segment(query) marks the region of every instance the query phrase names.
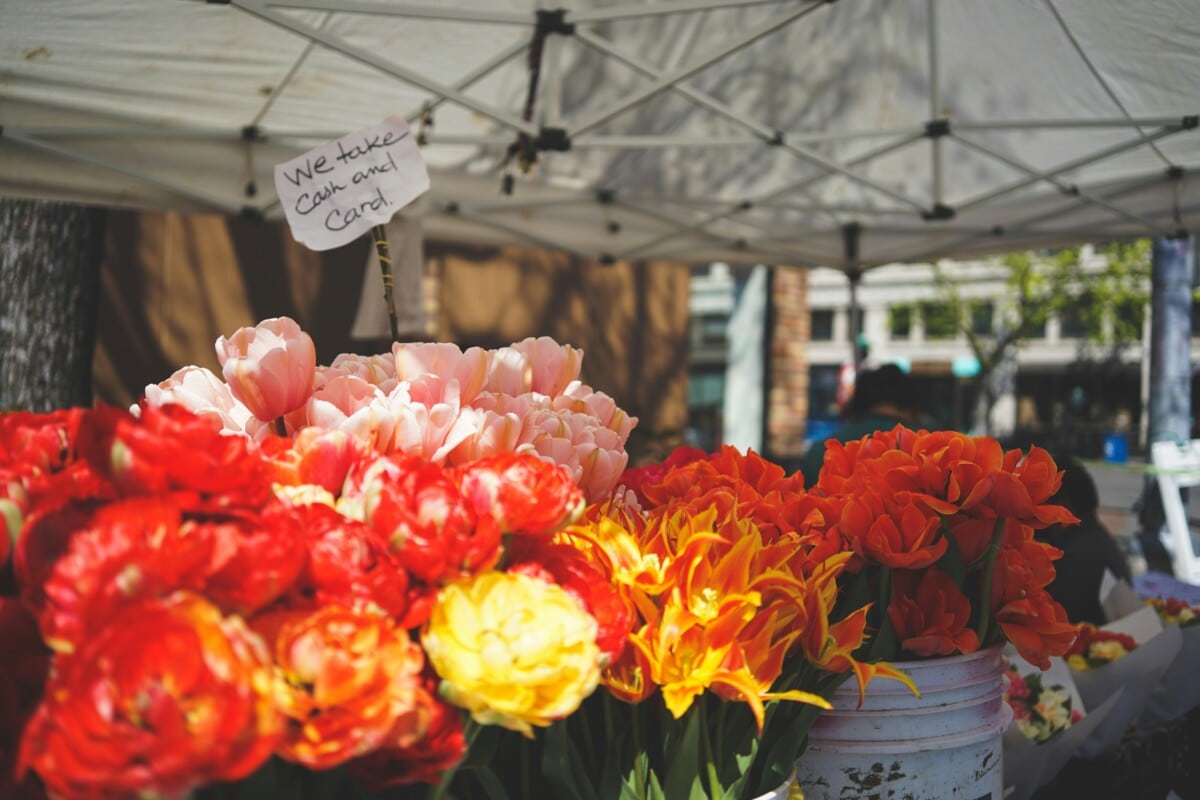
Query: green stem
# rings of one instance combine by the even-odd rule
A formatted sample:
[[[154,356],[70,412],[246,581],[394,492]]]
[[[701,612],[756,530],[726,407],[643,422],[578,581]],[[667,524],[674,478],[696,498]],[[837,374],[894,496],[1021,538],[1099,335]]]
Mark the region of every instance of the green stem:
[[[985,563],[983,569],[983,580],[981,588],[980,616],[977,622],[977,632],[980,648],[986,647],[986,638],[990,633],[991,603],[991,593],[994,577],[995,565],[1004,531],[1005,521],[1003,517],[998,517],[995,524],[992,537],[987,551]]]
[[[883,652],[888,640],[893,637],[883,635],[891,626],[891,619],[888,611],[892,597],[892,568],[885,566],[881,566],[879,576],[879,596],[878,607],[881,613],[880,622],[869,652],[869,660],[873,662],[895,656],[895,654]]]
[[[459,767],[466,758],[473,744],[482,730],[482,726],[469,717],[464,726],[464,735],[465,745],[463,757],[453,766],[446,770],[438,784],[433,787],[429,800],[442,800]]]
[[[635,756],[635,776],[637,796],[639,800],[646,800],[647,794],[647,777],[645,773],[646,762],[636,756],[642,752],[640,723],[637,703],[630,704],[633,745],[633,752]]]
[[[275,433],[279,436],[285,438],[288,436],[284,417],[280,416],[274,420]]]
[[[701,756],[705,765],[709,786],[709,794],[712,800],[722,800],[723,794],[714,760],[714,756],[709,738],[709,727],[707,717],[707,705],[705,696],[700,696],[696,703],[700,717]]]

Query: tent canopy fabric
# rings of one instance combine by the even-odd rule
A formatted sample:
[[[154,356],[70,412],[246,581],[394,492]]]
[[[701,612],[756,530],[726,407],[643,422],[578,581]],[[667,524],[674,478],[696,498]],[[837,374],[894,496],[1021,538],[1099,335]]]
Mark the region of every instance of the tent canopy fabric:
[[[450,242],[536,244],[600,261],[658,259],[864,267],[1188,231],[1200,220],[1200,0],[840,0],[561,0],[246,0],[2,0],[0,15],[0,194],[111,205],[283,217],[272,183],[273,166],[317,145],[399,114],[419,133],[433,188],[413,208],[429,237]]]

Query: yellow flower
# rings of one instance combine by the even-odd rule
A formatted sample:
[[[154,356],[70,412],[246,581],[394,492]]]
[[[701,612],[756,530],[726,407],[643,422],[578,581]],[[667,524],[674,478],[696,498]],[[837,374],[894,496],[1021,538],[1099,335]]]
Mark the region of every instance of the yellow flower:
[[[532,726],[545,726],[572,713],[597,686],[600,674],[600,651],[596,644],[597,622],[560,587],[524,575],[490,572],[442,588],[421,639],[428,657],[443,681],[440,689],[445,699],[470,711],[474,719],[481,724],[498,724],[532,737]]]

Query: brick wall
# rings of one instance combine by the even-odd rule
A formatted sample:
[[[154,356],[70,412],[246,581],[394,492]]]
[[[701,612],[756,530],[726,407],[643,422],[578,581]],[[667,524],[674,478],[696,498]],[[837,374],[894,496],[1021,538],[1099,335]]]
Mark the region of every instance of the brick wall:
[[[809,316],[807,298],[808,270],[795,267],[777,267],[773,270],[771,290],[773,326],[770,332],[771,340],[770,387],[767,406],[767,439],[764,450],[776,459],[798,457],[804,453],[805,422],[807,415]]]

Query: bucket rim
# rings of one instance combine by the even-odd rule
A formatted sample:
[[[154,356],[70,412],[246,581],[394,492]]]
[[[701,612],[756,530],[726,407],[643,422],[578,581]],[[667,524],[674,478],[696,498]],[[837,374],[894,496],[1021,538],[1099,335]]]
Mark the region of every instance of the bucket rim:
[[[994,702],[1004,705],[1002,690],[998,692],[941,705],[925,706],[915,706],[911,708],[893,709],[843,709],[835,708],[822,710],[818,718],[847,717],[863,719],[894,717],[900,714],[907,716],[921,716],[954,712]]]
[[[912,691],[905,685],[897,681],[877,690],[869,687],[866,693],[866,697],[897,696],[910,696],[917,700],[942,693],[967,689],[982,684],[994,681],[1003,685],[1003,672],[990,672],[957,682],[934,686],[918,687],[921,695],[913,695]],[[844,697],[857,698],[859,693],[856,685],[849,687],[845,684],[836,689],[833,694],[833,698]]]
[[[966,732],[903,740],[886,739],[865,741],[859,740],[815,739],[810,735],[805,752],[813,751],[824,752],[897,754],[930,751],[943,751],[972,745],[996,737],[996,749],[1000,750],[1002,746],[997,734],[1003,734],[1011,722],[1011,716],[1002,713],[988,724]]]

